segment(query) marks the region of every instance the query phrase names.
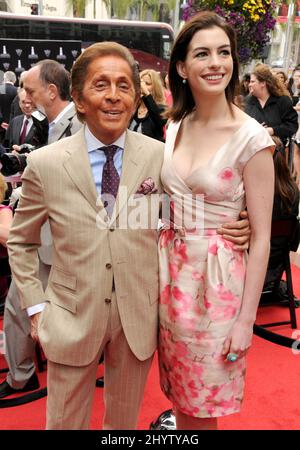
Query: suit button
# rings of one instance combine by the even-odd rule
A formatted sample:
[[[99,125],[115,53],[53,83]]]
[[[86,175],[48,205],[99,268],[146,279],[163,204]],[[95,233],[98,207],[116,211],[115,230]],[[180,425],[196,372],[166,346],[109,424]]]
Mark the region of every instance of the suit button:
[[[111,303],[111,299],[107,298],[106,297],[105,302],[106,304],[110,304]]]
[[[107,263],[106,266],[107,269],[111,269],[112,267],[113,266],[109,263]]]
[[[112,232],[116,230],[114,228],[110,228],[109,231]]]

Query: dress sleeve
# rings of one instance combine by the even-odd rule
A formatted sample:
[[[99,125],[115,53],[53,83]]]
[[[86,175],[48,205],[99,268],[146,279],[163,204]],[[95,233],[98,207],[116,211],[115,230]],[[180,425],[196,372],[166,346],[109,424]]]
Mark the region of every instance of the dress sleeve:
[[[255,121],[255,125],[249,132],[245,140],[245,145],[240,155],[239,162],[240,169],[243,170],[248,161],[258,152],[268,147],[272,153],[275,148],[275,144],[271,137],[265,129],[265,128]]]

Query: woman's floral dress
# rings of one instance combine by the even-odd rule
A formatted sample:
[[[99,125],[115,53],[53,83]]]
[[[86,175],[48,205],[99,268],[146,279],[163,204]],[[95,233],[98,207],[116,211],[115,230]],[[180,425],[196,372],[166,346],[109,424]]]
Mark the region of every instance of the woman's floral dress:
[[[216,229],[223,223],[237,220],[241,210],[245,209],[245,196],[243,180],[243,170],[246,164],[254,154],[264,148],[275,145],[264,128],[253,119],[249,117],[224,145],[218,149],[206,165],[195,170],[187,180],[183,180],[177,173],[172,160],[174,145],[180,123],[171,123],[168,128],[164,163],[162,170],[162,179],[171,210],[170,221],[165,218],[159,241],[160,283],[160,326],[159,353],[161,384],[162,389],[166,395],[181,412],[196,417],[216,417],[238,412],[243,398],[245,370],[245,357],[233,363],[228,362],[222,354],[222,346],[240,311],[245,278],[247,252],[233,250],[233,245],[216,233]],[[164,215],[169,211],[165,206]]]

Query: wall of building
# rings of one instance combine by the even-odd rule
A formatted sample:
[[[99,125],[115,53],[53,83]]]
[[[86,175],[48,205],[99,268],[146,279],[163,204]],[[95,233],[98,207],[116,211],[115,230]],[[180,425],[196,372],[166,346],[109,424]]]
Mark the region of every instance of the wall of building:
[[[31,5],[34,3],[39,5],[39,13],[46,16],[50,16],[73,17],[73,10],[68,4],[68,0],[7,0],[7,10],[12,13],[26,15],[31,13]],[[95,18],[101,19],[105,19],[108,17],[106,8],[104,3],[100,0],[87,0],[85,12],[85,18],[94,18],[94,12],[96,13]]]

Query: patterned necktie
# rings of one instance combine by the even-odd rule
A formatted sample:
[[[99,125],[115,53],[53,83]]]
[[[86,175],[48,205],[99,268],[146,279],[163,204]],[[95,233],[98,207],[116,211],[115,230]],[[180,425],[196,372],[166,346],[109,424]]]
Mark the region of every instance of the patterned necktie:
[[[26,138],[27,126],[29,122],[29,121],[27,118],[24,122],[24,123],[20,137],[20,144],[24,144]]]
[[[105,207],[109,216],[111,216],[118,191],[120,179],[119,175],[114,164],[114,156],[119,147],[115,145],[112,145],[103,147],[99,149],[104,151],[106,157],[106,161],[103,168],[102,180],[101,193],[102,200]]]

